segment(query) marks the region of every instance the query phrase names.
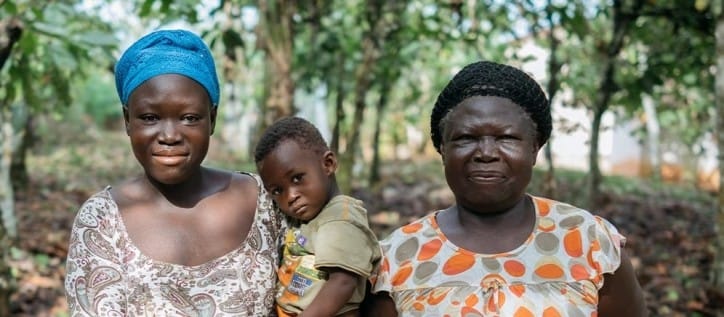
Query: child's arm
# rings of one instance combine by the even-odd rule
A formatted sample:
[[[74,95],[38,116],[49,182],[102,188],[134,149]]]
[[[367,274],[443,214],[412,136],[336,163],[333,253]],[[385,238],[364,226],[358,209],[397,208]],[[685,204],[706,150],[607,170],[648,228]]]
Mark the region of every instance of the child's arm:
[[[362,317],[397,317],[398,315],[394,301],[392,299],[387,292],[379,292],[375,294],[368,293],[367,296],[365,306],[362,311]]]
[[[298,317],[328,317],[335,316],[338,311],[343,307],[352,296],[357,286],[360,276],[348,271],[338,268],[321,268],[329,274],[328,279],[312,302]]]

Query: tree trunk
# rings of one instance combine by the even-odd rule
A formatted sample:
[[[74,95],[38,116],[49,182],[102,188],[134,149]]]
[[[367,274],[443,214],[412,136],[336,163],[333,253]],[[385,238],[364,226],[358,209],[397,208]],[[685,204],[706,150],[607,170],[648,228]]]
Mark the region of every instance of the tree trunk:
[[[600,201],[600,186],[602,179],[598,158],[598,148],[601,120],[603,115],[608,109],[611,97],[617,89],[614,78],[615,70],[615,61],[623,46],[626,34],[627,34],[631,24],[637,19],[643,2],[638,0],[630,12],[623,12],[622,2],[619,0],[613,2],[613,32],[611,40],[605,48],[606,50],[602,55],[603,71],[597,94],[593,108],[593,116],[591,130],[591,138],[589,156],[589,163],[590,167],[588,185],[588,209],[594,209]]]
[[[15,145],[17,142],[17,138],[11,122],[11,114],[9,111],[0,109],[0,134],[2,142],[0,150],[0,203],[1,219],[8,237],[14,239],[17,235],[17,221],[14,212],[14,193],[10,176],[10,169],[12,162],[12,157],[15,150]]]
[[[661,158],[660,147],[660,128],[656,111],[653,99],[649,94],[642,94],[642,106],[646,116],[647,146],[646,148],[648,161],[652,172],[651,177],[654,182],[659,183],[661,180],[661,163],[660,156]]]
[[[13,190],[18,191],[23,189],[29,184],[29,174],[26,162],[27,153],[33,142],[33,126],[33,118],[28,112],[20,113],[20,118],[13,118],[14,122],[22,121],[16,126],[14,126],[17,144],[13,144],[13,150],[10,168],[10,177],[13,188]],[[27,109],[25,106],[21,109]],[[16,110],[15,114],[19,114]]]
[[[333,127],[331,144],[330,147],[335,153],[339,153],[340,134],[341,126],[344,121],[346,116],[344,108],[344,98],[346,94],[344,86],[344,79],[343,81],[345,70],[345,54],[342,52],[338,54],[338,72],[335,87],[336,87],[335,106],[335,122]]]
[[[12,240],[17,236],[16,223],[16,219],[14,213],[14,194],[10,177],[10,168],[13,150],[13,145],[15,137],[11,121],[11,114],[8,108],[0,108],[0,211],[1,215],[0,220],[0,316],[9,316],[9,298],[14,289],[14,279],[10,273],[8,265],[9,251]]]
[[[14,212],[14,195],[10,173],[15,133],[12,124],[11,110],[8,105],[12,103],[12,100],[4,100],[0,107],[0,316],[10,316],[10,295],[15,291],[15,280],[11,274],[8,262],[11,243],[17,234]],[[0,20],[0,71],[9,58],[13,47],[21,38],[23,26],[18,19]]]
[[[16,288],[16,284],[9,267],[7,259],[9,259],[9,252],[11,245],[10,240],[7,235],[4,225],[0,221],[0,316],[11,316],[10,311],[10,297]]]
[[[718,194],[718,210],[716,222],[717,228],[716,253],[712,276],[714,289],[724,290],[724,12],[719,12],[717,20],[716,31],[716,58],[717,68],[715,80],[715,98],[717,110],[716,136],[718,149],[718,163],[720,175]]]
[[[591,136],[589,154],[589,168],[588,183],[589,187],[587,208],[592,209],[600,202],[600,186],[602,177],[599,165],[599,144],[600,128],[603,114],[605,110],[597,107],[594,110],[591,128]],[[608,98],[603,96],[600,98]]]
[[[548,77],[548,82],[546,87],[550,105],[552,112],[553,101],[559,88],[558,75],[560,71],[561,64],[557,56],[559,41],[555,36],[555,31],[553,13],[553,8],[551,0],[548,0],[546,7],[546,16],[550,26],[548,37],[549,42]],[[548,165],[543,185],[543,191],[544,195],[554,199],[557,191],[557,185],[555,177],[555,171],[552,150],[552,144],[555,133],[551,133],[548,143],[544,150],[544,154]]]
[[[380,179],[380,145],[381,123],[384,117],[384,111],[387,105],[387,99],[390,87],[387,83],[388,82],[387,78],[382,78],[380,86],[380,95],[376,109],[377,115],[377,119],[375,123],[374,133],[372,145],[373,147],[373,157],[370,172],[369,184],[372,185],[377,183]]]
[[[367,32],[367,34],[363,39],[363,59],[356,72],[356,78],[354,110],[350,130],[350,135],[347,140],[344,152],[341,155],[341,163],[340,172],[338,178],[340,189],[344,192],[349,192],[352,186],[353,170],[356,155],[360,147],[360,135],[361,125],[364,119],[364,112],[366,105],[366,97],[371,85],[371,76],[374,62],[377,58],[377,51],[372,40],[373,32]]]
[[[260,21],[256,32],[259,45],[265,53],[268,81],[266,97],[258,131],[263,131],[267,127],[280,118],[292,115],[294,111],[293,106],[294,82],[291,76],[292,67],[293,31],[293,22],[292,18],[296,11],[295,2],[291,0],[275,1],[268,1],[262,0],[258,2],[260,14]]]

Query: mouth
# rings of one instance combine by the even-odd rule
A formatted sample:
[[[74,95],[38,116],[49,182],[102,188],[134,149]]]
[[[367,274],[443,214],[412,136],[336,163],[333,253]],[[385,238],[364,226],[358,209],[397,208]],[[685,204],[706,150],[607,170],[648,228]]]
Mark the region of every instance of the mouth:
[[[475,183],[499,183],[504,182],[506,178],[504,174],[496,171],[474,171],[469,173],[467,179]]]
[[[188,156],[187,155],[177,154],[170,155],[168,154],[154,154],[153,157],[154,160],[162,165],[169,166],[175,166],[180,164],[186,161]]]
[[[307,207],[306,205],[302,205],[297,208],[293,208],[292,211],[292,213],[298,216],[302,215],[307,209]]]

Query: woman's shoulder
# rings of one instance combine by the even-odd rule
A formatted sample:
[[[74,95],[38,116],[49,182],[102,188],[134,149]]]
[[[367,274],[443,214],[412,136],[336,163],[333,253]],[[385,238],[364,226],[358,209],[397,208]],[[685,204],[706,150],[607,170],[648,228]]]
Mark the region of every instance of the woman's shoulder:
[[[534,196],[531,195],[539,216],[546,216],[558,218],[563,217],[565,218],[570,217],[583,217],[587,219],[595,217],[591,212],[583,208],[575,206],[569,203],[542,197]]]
[[[266,219],[270,219],[272,224],[276,226],[282,226],[284,221],[282,213],[275,208],[272,198],[266,191],[259,175],[251,172],[237,171],[233,173],[231,187],[235,188],[235,192],[240,193],[237,198],[243,197],[252,193],[256,199],[256,216]]]
[[[102,204],[100,205],[105,205],[110,203],[114,203],[113,195],[111,193],[113,187],[109,185],[101,190],[94,193],[87,198],[83,203],[81,208],[88,206]]]
[[[103,218],[117,214],[117,206],[111,194],[111,186],[104,187],[104,189],[93,194],[82,204],[76,215],[76,221],[80,224],[84,224],[91,227],[97,225],[98,219]]]
[[[258,175],[249,172],[239,171],[234,171],[215,169],[209,169],[212,174],[216,174],[216,179],[223,179],[228,180],[228,184],[227,189],[234,191],[238,191],[240,190],[246,192],[251,190],[256,192],[254,189],[261,187],[261,181]]]
[[[607,219],[582,208],[566,203],[550,199],[532,196],[537,209],[539,217],[546,217],[552,220],[555,225],[565,232],[575,228],[588,228],[592,235],[600,237],[607,237],[617,242],[626,240],[618,231],[617,227]]]

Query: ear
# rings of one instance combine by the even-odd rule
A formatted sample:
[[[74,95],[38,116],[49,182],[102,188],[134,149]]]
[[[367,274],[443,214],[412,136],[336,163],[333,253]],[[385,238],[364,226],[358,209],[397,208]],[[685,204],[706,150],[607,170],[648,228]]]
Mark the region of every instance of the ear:
[[[541,148],[542,148],[538,143],[537,141],[536,141],[533,148],[533,160],[532,165],[535,166],[537,161],[537,157],[539,153]]]
[[[128,107],[124,105],[125,106],[122,106],[123,117],[124,119],[124,124],[126,132],[126,133],[128,136],[130,132],[129,127],[129,118]]]
[[[213,135],[215,128],[216,120],[217,116],[217,112],[218,106],[213,106],[211,107],[210,116],[210,135]]]
[[[438,152],[440,153],[442,160],[443,164],[445,161],[444,143],[441,142],[441,143],[438,148]]]
[[[328,150],[326,151],[325,151],[322,157],[322,166],[324,170],[326,175],[329,176],[335,173],[337,168],[338,162],[336,156],[332,151]]]

